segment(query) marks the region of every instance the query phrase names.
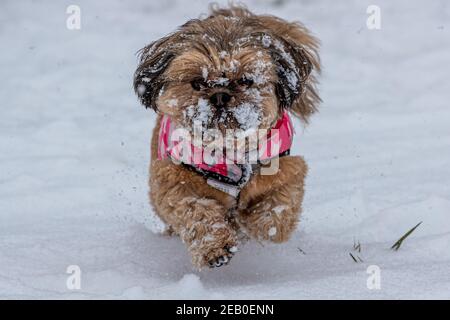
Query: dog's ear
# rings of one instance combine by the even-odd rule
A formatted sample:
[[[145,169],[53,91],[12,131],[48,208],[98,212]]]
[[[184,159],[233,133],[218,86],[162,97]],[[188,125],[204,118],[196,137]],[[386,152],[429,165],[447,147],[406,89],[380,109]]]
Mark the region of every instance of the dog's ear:
[[[276,91],[280,101],[280,106],[284,109],[291,109],[294,103],[303,92],[307,81],[312,69],[312,64],[303,48],[289,42],[282,38],[276,40],[270,51],[272,57],[276,65],[276,69],[278,77],[278,82],[276,86]]]
[[[140,57],[140,61],[137,69],[134,75],[134,89],[142,104],[147,108],[151,108],[157,111],[156,101],[158,96],[163,88],[165,82],[164,73],[170,63],[176,55],[174,46],[173,45],[173,39],[176,35],[170,35],[150,44],[139,51]]]
[[[259,16],[258,19],[269,32],[261,37],[264,46],[268,47],[277,68],[278,80],[276,87],[276,92],[279,98],[281,108],[289,110],[302,119],[307,122],[310,115],[316,111],[321,100],[316,91],[316,74],[320,73],[320,62],[318,54],[319,41],[314,37],[310,33],[304,26],[299,23],[290,23],[278,18],[271,16]]]

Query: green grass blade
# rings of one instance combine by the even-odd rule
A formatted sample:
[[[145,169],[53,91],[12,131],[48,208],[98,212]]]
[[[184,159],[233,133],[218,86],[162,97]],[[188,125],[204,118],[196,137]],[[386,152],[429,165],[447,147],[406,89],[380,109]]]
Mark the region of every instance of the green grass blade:
[[[407,232],[398,240],[392,245],[391,249],[395,251],[397,251],[401,246],[404,240],[423,222],[421,221],[415,226]]]

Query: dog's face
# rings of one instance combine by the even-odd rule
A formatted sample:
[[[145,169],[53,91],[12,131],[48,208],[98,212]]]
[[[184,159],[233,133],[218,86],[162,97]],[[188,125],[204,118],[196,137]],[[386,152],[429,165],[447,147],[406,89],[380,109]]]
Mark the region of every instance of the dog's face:
[[[172,116],[178,123],[187,128],[192,128],[196,122],[209,129],[218,129],[224,134],[226,129],[244,130],[269,127],[276,121],[278,114],[276,91],[277,74],[271,56],[260,48],[231,46],[225,50],[218,51],[215,46],[210,46],[207,54],[194,48],[176,56],[166,71],[167,80],[164,86],[164,90],[156,102],[159,110]]]
[[[314,76],[310,76],[312,69],[320,70],[316,54],[317,42],[301,25],[286,22],[278,18],[267,16],[257,16],[242,8],[233,8],[229,10],[216,10],[206,19],[189,21],[173,34],[157,41],[143,49],[140,64],[135,75],[135,89],[143,104],[160,112],[170,115],[176,125],[189,129],[199,124],[208,129],[218,129],[224,134],[227,129],[244,130],[263,128],[270,128],[278,119],[282,111],[289,110],[305,120],[316,108],[319,99],[314,90]]]

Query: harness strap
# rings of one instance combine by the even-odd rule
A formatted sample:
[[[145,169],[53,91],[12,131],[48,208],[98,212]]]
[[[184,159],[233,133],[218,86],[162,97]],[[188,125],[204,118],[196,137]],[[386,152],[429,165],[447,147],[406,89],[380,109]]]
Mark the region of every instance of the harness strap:
[[[158,141],[158,160],[169,158],[181,164],[186,168],[203,176],[206,180],[208,184],[235,197],[238,197],[240,190],[249,180],[252,174],[258,170],[262,165],[275,158],[289,155],[294,133],[294,129],[289,115],[286,110],[270,130],[263,140],[259,142],[257,149],[252,150],[246,154],[246,158],[256,154],[258,161],[254,164],[240,164],[238,159],[227,162],[226,154],[217,154],[213,165],[206,163],[202,158],[204,153],[203,147],[196,145],[188,140],[185,144],[183,139],[179,140],[178,130],[171,121],[170,116],[166,114],[162,115]],[[197,159],[195,155],[200,155],[201,159]],[[185,150],[187,153],[184,157]]]
[[[258,160],[256,164],[248,165],[242,164],[238,164],[242,171],[242,176],[240,180],[236,182],[228,177],[217,173],[216,172],[203,170],[195,166],[189,164],[181,163],[185,168],[202,176],[206,180],[207,184],[236,198],[239,194],[241,190],[247,183],[251,177],[263,164]],[[278,155],[279,158],[290,155],[290,149],[288,149]]]

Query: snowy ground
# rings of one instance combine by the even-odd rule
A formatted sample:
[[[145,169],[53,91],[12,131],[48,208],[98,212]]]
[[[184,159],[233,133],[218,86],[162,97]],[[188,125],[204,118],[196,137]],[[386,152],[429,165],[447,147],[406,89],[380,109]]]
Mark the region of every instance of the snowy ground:
[[[174,29],[177,25],[206,11],[206,1],[142,1],[131,4],[120,1],[2,1],[0,5],[0,66],[2,82],[0,92],[0,298],[220,298],[335,298],[339,299],[412,298],[450,298],[450,110],[448,106],[450,98],[450,4],[446,1],[250,1],[247,6],[259,13],[270,13],[292,20],[301,19],[322,41],[323,76],[321,82],[322,108],[304,131],[297,123],[295,153],[304,155],[310,166],[303,215],[299,230],[288,244],[278,246],[253,243],[243,248],[229,266],[217,270],[193,271],[184,246],[178,239],[168,239],[150,232],[153,221],[146,194],[149,137],[155,115],[139,105],[130,87],[137,60],[134,53],[144,45]],[[66,6],[77,3],[82,9],[82,28],[78,31],[66,30]],[[366,28],[366,8],[371,3],[381,7],[382,30],[372,31]],[[68,265],[77,265],[82,269],[81,290],[67,290]],[[381,290],[369,290],[366,285],[368,265],[378,265],[381,271]],[[388,249],[400,236],[421,220],[421,225],[396,253]],[[353,252],[354,239],[362,244],[362,253]],[[354,263],[348,252],[359,255],[364,262]]]

